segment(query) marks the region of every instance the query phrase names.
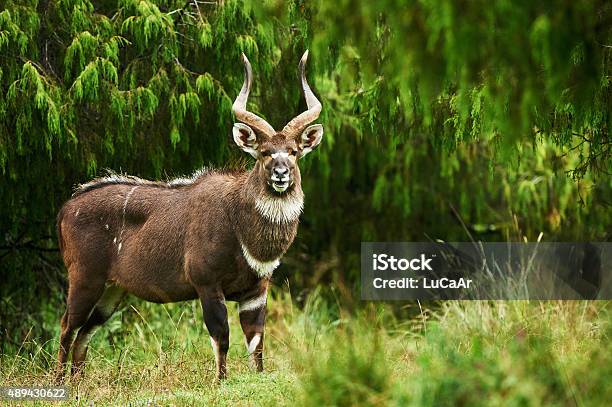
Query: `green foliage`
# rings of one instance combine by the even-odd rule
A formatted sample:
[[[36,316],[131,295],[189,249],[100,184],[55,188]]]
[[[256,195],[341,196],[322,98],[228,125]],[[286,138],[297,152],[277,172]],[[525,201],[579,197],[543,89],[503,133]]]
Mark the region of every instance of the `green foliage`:
[[[214,356],[201,322],[201,310],[196,302],[161,305],[132,300],[97,332],[91,342],[84,379],[78,383],[70,382],[71,396],[68,405],[97,404],[141,404],[145,402],[183,406],[198,404],[228,405],[349,406],[359,405],[424,406],[494,406],[606,405],[611,395],[609,380],[612,367],[610,304],[602,301],[530,302],[449,301],[437,306],[423,304],[425,312],[416,304],[406,304],[407,313],[415,314],[411,319],[400,318],[384,304],[373,304],[350,316],[315,292],[311,295],[303,309],[296,308],[288,294],[275,289],[270,297],[268,321],[266,325],[265,372],[257,375],[250,367],[238,318],[237,306],[229,305],[230,343],[228,362],[229,379],[218,386],[210,384],[214,377]],[[59,331],[53,310],[50,306],[42,312],[42,319],[54,333],[48,340],[28,334],[14,351],[0,354],[0,380],[5,386],[52,382]]]
[[[599,392],[597,384],[609,371],[605,360],[596,359],[609,348],[607,338],[610,322],[607,305],[567,302],[518,302],[446,302],[438,311],[421,313],[421,317],[400,324],[390,321],[382,322],[387,314],[382,306],[353,318],[341,320],[337,327],[318,328],[314,347],[300,350],[308,357],[295,356],[299,374],[303,376],[301,405],[390,405],[407,406],[506,405],[519,406],[605,404],[610,391]],[[583,375],[589,365],[592,373],[588,378]],[[301,354],[296,347],[292,354]]]
[[[562,405],[571,402],[571,394],[565,390],[563,374],[556,364],[548,338],[533,337],[528,340],[519,338],[511,342],[507,349],[502,350],[492,347],[484,347],[478,338],[472,338],[471,348],[467,351],[459,350],[436,326],[427,334],[428,350],[418,359],[423,375],[413,388],[413,406],[450,406],[459,404],[472,405],[526,405],[555,404]]]
[[[442,130],[431,135],[450,148],[458,140],[489,139],[496,134],[502,134],[502,149],[511,150],[518,141],[533,140],[538,134],[553,139],[561,146],[573,146],[573,133],[588,138],[592,151],[584,159],[591,166],[608,171],[610,154],[610,65],[612,33],[612,11],[608,2],[588,0],[561,4],[557,2],[472,2],[465,4],[452,1],[403,1],[391,0],[374,2],[342,2],[333,4],[322,2],[313,7],[313,26],[330,27],[323,34],[313,33],[318,50],[331,49],[341,53],[343,47],[350,46],[362,66],[361,82],[371,85],[381,78],[399,91],[398,95],[404,106],[404,117],[415,124],[422,121],[426,129],[438,128]],[[380,47],[372,47],[372,41],[376,41]]]
[[[50,1],[42,12],[37,1],[4,2],[0,17],[0,48],[2,63],[0,97],[0,170],[5,178],[0,196],[3,203],[2,229],[13,229],[24,217],[35,218],[48,225],[42,229],[27,221],[26,234],[51,235],[53,214],[69,194],[71,186],[85,180],[103,168],[118,168],[145,176],[156,177],[169,173],[186,173],[208,162],[222,166],[228,157],[226,137],[231,119],[231,95],[240,85],[242,69],[237,62],[240,51],[247,51],[257,64],[258,74],[272,71],[271,45],[257,29],[251,13],[239,2],[227,2],[223,5],[175,2],[123,1],[112,7],[108,5],[97,8],[88,0]],[[136,153],[141,159],[132,160]]]
[[[391,373],[389,367],[379,355],[385,351],[380,347],[379,339],[375,337],[376,333],[370,337],[367,333],[356,338],[351,334],[345,335],[341,332],[329,335],[327,339],[333,339],[336,343],[332,352],[332,344],[325,344],[331,347],[325,350],[324,357],[310,353],[311,362],[318,367],[309,371],[303,386],[307,401],[305,405],[348,406],[360,405],[365,406],[380,405],[389,386],[389,377]],[[360,326],[366,332],[371,330],[364,326]]]

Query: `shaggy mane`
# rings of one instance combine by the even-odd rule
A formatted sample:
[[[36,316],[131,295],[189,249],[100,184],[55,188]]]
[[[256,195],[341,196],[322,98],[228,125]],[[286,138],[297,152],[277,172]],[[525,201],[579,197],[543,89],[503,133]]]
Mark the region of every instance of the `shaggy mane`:
[[[172,189],[181,188],[195,184],[199,179],[216,171],[205,167],[196,171],[190,176],[171,179],[167,181],[153,181],[144,179],[134,176],[116,173],[111,170],[107,170],[108,175],[94,179],[86,183],[77,185],[72,195],[73,198],[89,191],[111,185],[128,185],[145,186]]]

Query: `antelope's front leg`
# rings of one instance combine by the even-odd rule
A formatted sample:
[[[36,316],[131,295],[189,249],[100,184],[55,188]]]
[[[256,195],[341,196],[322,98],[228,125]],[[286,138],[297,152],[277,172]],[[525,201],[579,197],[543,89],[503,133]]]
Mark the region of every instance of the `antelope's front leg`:
[[[216,373],[216,380],[219,381],[226,378],[226,358],[229,347],[229,328],[226,307],[223,294],[219,289],[201,289],[199,293],[202,305],[205,324],[209,332],[213,351],[215,355]]]
[[[263,371],[263,355],[264,329],[266,313],[266,304],[267,290],[264,289],[262,293],[253,298],[239,302],[239,313],[241,326],[244,334],[248,353],[250,354],[254,363],[256,370],[260,372]]]

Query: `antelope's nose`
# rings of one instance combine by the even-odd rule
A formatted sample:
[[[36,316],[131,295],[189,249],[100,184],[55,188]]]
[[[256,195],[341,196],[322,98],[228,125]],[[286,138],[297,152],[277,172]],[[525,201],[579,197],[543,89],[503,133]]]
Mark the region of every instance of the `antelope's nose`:
[[[289,170],[287,167],[283,166],[275,166],[273,170],[274,175],[278,177],[279,178],[283,178],[287,175],[288,175]]]

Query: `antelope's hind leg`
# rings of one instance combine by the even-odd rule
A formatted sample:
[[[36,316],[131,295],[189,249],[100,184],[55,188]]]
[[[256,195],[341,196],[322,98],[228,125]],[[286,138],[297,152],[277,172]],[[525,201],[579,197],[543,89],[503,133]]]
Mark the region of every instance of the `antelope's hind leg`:
[[[73,346],[72,355],[72,364],[71,373],[73,377],[78,376],[82,374],[88,348],[89,341],[95,332],[96,328],[105,323],[113,314],[118,308],[125,295],[125,291],[121,288],[115,285],[108,285],[104,291],[84,325],[80,328]]]
[[[68,355],[73,345],[74,336],[77,329],[83,326],[87,321],[94,307],[104,292],[104,281],[89,281],[85,282],[79,279],[73,281],[69,281],[69,285],[66,310],[61,320],[61,326],[60,343],[58,355],[58,363],[56,373],[56,382],[60,383],[63,382],[64,378]],[[75,264],[70,267],[69,275],[79,275],[78,265]]]
[[[226,358],[229,347],[229,328],[227,314],[227,310],[221,290],[205,287],[197,289],[203,309],[204,321],[209,333],[212,347],[215,355],[216,377],[217,382],[226,378],[227,373],[226,368]]]

